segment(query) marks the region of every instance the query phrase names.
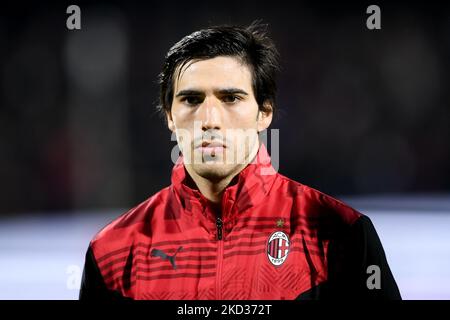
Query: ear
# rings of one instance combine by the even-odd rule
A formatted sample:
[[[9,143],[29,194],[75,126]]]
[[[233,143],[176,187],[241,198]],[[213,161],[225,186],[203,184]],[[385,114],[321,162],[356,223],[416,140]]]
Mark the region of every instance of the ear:
[[[264,106],[267,111],[266,112],[259,110],[258,109],[257,128],[258,132],[259,132],[263,131],[269,127],[272,121],[273,113],[273,109],[272,105],[268,102],[264,102]]]
[[[170,111],[166,111],[167,124],[170,131],[174,132],[175,131],[175,127],[172,116]]]

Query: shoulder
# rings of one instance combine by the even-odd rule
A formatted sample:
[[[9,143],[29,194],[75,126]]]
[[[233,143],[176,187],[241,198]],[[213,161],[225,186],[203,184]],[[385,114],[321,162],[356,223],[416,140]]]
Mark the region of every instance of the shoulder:
[[[306,220],[311,221],[318,221],[323,226],[327,225],[342,226],[350,226],[364,216],[363,214],[342,201],[321,191],[286,177],[280,174],[278,174],[283,186],[281,188],[288,196],[292,198],[293,205],[295,208],[295,213],[301,216]]]
[[[96,259],[101,260],[121,252],[126,252],[130,248],[132,244],[147,240],[151,238],[151,227],[154,220],[165,211],[160,209],[167,203],[167,198],[170,197],[170,187],[166,187],[116,218],[100,230],[93,238],[90,242],[90,246]]]

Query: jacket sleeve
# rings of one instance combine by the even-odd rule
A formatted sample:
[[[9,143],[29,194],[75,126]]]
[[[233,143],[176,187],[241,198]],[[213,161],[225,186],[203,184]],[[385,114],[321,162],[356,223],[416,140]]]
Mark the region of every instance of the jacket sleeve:
[[[86,253],[85,262],[81,283],[80,291],[79,296],[79,300],[119,300],[126,299],[118,292],[112,291],[107,288],[102,275],[98,266],[94,254],[90,245]]]
[[[330,242],[329,251],[329,275],[330,295],[336,297],[370,300],[402,300],[398,287],[388,264],[384,250],[378,235],[370,219],[366,215],[361,215],[349,228],[342,237],[335,242]]]

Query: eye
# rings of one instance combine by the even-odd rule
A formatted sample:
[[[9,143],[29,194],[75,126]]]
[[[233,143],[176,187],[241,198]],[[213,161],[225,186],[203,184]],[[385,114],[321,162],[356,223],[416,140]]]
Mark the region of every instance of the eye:
[[[242,100],[240,99],[242,98],[236,95],[226,95],[222,98],[223,102],[232,104],[233,103],[237,102],[238,100]]]
[[[203,100],[202,97],[196,96],[185,96],[179,101],[184,102],[188,105],[192,105],[190,106],[196,105],[202,103]]]

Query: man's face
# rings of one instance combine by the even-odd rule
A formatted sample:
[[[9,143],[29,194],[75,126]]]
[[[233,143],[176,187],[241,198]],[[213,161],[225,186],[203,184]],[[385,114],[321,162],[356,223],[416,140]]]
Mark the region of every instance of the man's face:
[[[170,114],[167,114],[169,129],[176,133],[178,144],[183,154],[186,168],[202,177],[213,181],[223,179],[240,171],[248,162],[252,161],[259,147],[258,138],[258,133],[269,126],[272,118],[272,113],[260,113],[252,88],[252,76],[248,67],[235,57],[220,56],[211,59],[187,62],[178,79],[178,69],[174,76],[174,96]]]

